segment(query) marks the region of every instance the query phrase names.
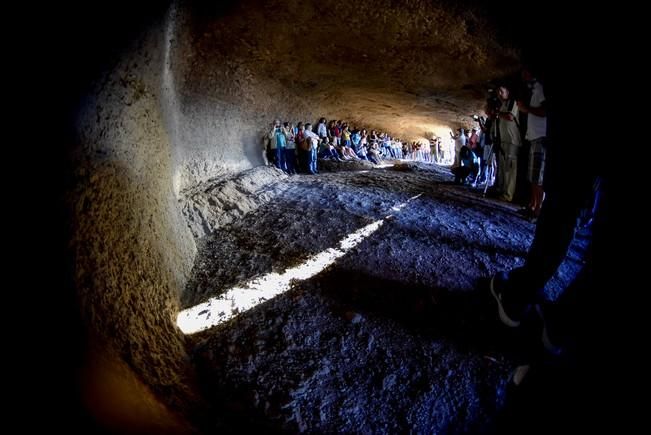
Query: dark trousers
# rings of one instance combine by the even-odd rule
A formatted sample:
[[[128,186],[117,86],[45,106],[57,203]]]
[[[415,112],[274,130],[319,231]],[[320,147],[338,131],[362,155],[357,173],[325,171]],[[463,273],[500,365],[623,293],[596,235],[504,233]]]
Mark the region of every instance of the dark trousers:
[[[534,239],[530,248],[524,265],[511,271],[506,291],[512,300],[524,303],[532,303],[543,299],[541,292],[548,280],[552,278],[554,274],[564,259],[574,236],[578,218],[583,207],[592,193],[590,183],[578,183],[573,186],[569,185],[556,191],[548,192],[543,204],[536,228]]]
[[[286,167],[285,152],[285,148],[279,147],[274,150],[274,162],[276,167],[284,171],[288,170],[287,169]]]
[[[285,149],[285,156],[287,173],[294,174],[296,173],[296,156],[295,149]]]

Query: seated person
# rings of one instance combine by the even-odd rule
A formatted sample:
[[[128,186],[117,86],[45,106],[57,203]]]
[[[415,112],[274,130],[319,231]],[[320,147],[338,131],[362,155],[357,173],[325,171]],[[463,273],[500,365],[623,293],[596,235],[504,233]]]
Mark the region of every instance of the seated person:
[[[339,161],[343,161],[342,160],[339,155],[335,146],[336,138],[332,137],[328,143],[327,139],[322,141],[320,146],[319,157],[325,159],[330,159]]]
[[[460,161],[460,165],[451,169],[452,172],[455,176],[455,183],[460,184],[464,184],[468,176],[472,174],[474,178],[478,174],[479,166],[479,160],[475,154],[465,145],[461,147],[459,155]]]

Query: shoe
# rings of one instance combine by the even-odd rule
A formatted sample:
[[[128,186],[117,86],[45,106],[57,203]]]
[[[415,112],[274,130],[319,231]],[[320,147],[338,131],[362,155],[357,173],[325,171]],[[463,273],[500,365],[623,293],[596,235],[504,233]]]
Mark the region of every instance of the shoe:
[[[553,330],[550,330],[550,327],[554,324],[550,324],[548,320],[545,315],[545,311],[549,311],[549,309],[543,311],[543,307],[539,304],[536,304],[535,309],[542,322],[543,326],[541,339],[544,347],[549,353],[555,356],[559,356],[563,351],[562,347],[557,343],[559,343],[558,334],[553,334]]]
[[[512,202],[512,198],[504,194],[500,194],[497,198],[498,200],[506,202]]]
[[[496,301],[498,306],[498,314],[501,322],[507,326],[514,328],[520,326],[521,320],[529,307],[526,305],[507,303],[504,299],[504,293],[503,293],[508,277],[506,273],[500,272],[492,277],[490,281],[490,290],[492,295]]]

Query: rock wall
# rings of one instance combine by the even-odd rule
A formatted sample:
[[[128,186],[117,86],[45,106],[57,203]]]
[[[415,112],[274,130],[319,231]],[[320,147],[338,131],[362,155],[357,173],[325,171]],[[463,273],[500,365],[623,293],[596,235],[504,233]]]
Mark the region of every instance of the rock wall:
[[[314,122],[320,117],[341,119],[413,140],[463,123],[481,107],[486,79],[513,70],[515,54],[485,36],[489,26],[482,17],[443,2],[359,0],[353,8],[335,0],[309,1],[244,0],[240,2],[177,2],[150,22],[119,54],[117,61],[101,71],[93,71],[92,85],[77,105],[75,126],[76,138],[72,153],[73,185],[67,195],[71,216],[74,280],[90,347],[85,380],[88,403],[97,417],[126,423],[147,419],[147,411],[129,406],[120,411],[133,417],[121,419],[105,411],[112,400],[93,400],[99,396],[127,394],[141,396],[154,421],[168,421],[170,431],[190,430],[187,420],[202,407],[194,392],[192,372],[183,336],[174,323],[180,295],[188,278],[196,252],[195,239],[264,202],[263,187],[283,180],[283,175],[270,169],[245,172],[262,164],[262,136],[273,119]],[[107,377],[126,387],[102,388]],[[209,181],[217,188],[202,193],[198,187]],[[120,34],[119,22],[110,31]]]
[[[175,103],[173,82],[168,79],[171,58],[169,38],[173,31],[173,9],[149,28],[124,52],[116,65],[99,76],[79,108],[77,122],[78,142],[73,154],[75,186],[69,196],[72,211],[74,276],[83,317],[88,330],[89,349],[85,383],[85,398],[93,414],[109,426],[120,420],[126,425],[145,424],[147,413],[132,407],[121,408],[122,418],[107,410],[111,402],[121,402],[121,395],[142,394],[142,403],[155,403],[147,395],[163,399],[161,409],[147,408],[157,415],[169,409],[169,421],[174,421],[196,403],[192,390],[192,379],[182,335],[175,324],[179,296],[188,277],[196,250],[195,242],[179,208],[172,182],[175,171],[174,148],[177,126],[171,122],[179,108]],[[114,384],[129,384],[129,388],[106,389],[107,377],[116,379]],[[150,430],[159,429],[153,419]],[[106,366],[122,368],[118,370],[105,370]]]

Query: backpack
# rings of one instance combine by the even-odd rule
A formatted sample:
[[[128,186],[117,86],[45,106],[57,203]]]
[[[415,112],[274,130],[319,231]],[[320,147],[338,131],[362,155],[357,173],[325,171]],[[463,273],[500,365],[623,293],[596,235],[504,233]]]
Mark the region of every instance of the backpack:
[[[298,144],[300,148],[301,149],[305,151],[310,151],[311,149],[311,139],[307,137],[304,137]]]

